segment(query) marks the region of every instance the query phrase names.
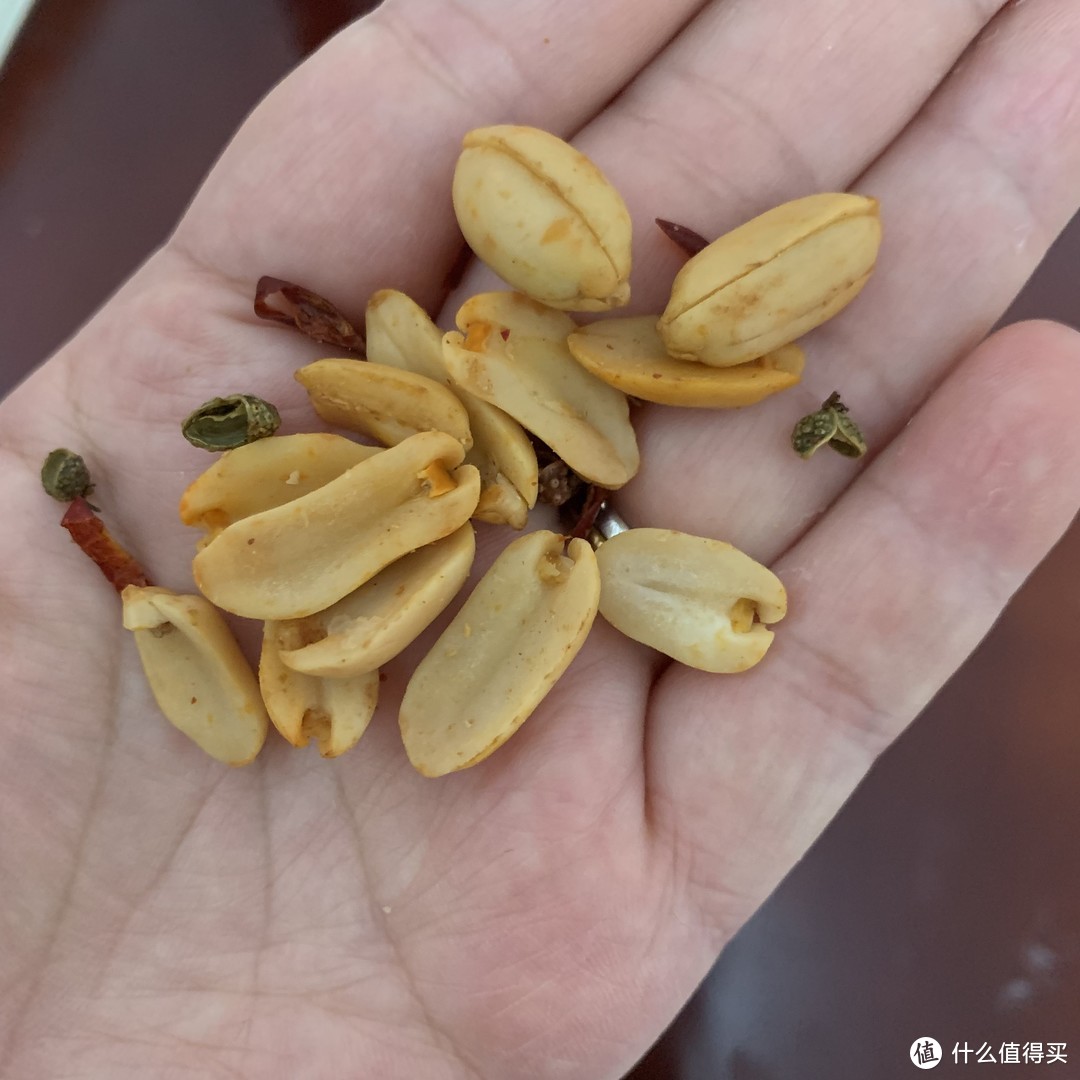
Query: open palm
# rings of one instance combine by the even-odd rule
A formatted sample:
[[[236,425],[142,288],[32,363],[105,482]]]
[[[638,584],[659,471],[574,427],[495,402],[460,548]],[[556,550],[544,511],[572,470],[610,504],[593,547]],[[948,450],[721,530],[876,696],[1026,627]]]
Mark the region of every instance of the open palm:
[[[1080,338],[1059,326],[1017,326],[977,346],[1080,201],[1080,13],[1074,1],[868,0],[552,0],[544,5],[488,0],[395,0],[343,33],[269,97],[240,133],[174,236],[79,336],[3,404],[0,661],[7,710],[0,733],[0,1073],[5,1077],[561,1077],[618,1077],[660,1032],[731,936],[811,843],[874,760],[965,657],[1080,505]],[[315,426],[291,371],[325,351],[252,316],[253,284],[264,273],[302,281],[357,315],[376,287],[399,287],[435,311],[458,246],[448,186],[461,135],[473,126],[512,120],[572,135],[624,194],[637,223],[633,309],[659,311],[679,256],[650,223],[659,215],[714,235],[789,197],[847,187],[881,198],[886,239],[876,277],[851,309],[809,338],[803,386],[740,413],[638,410],[643,470],[618,499],[627,519],[727,539],[772,565],[789,588],[791,610],[765,663],[734,679],[669,666],[598,621],[585,650],[518,736],[486,764],[434,782],[408,767],[392,715],[408,665],[391,665],[381,712],[356,750],[332,763],[273,739],[253,766],[236,772],[213,763],[163,721],[149,697],[114,594],[70,544],[36,478],[42,456],[56,444],[82,450],[97,475],[97,500],[160,584],[189,592],[192,535],[176,521],[177,496],[208,459],[179,440],[178,420],[217,393],[255,392],[282,405],[288,431]],[[835,388],[842,391],[878,453],[858,463],[825,453],[804,464],[786,446],[791,424]],[[489,284],[474,270],[462,289]]]

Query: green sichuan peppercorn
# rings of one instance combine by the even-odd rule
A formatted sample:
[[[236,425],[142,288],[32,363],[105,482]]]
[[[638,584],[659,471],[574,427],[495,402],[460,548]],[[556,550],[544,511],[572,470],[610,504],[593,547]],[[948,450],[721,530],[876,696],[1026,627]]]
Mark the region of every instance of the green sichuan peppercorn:
[[[860,430],[848,414],[848,408],[841,401],[838,392],[834,391],[822,405],[821,409],[800,419],[793,430],[791,439],[793,448],[803,459],[808,459],[821,447],[826,444],[842,455],[854,458],[863,456],[867,450],[866,442]]]
[[[60,501],[68,502],[91,493],[93,486],[85,461],[80,455],[64,448],[57,448],[50,452],[44,461],[41,471],[41,478],[44,489],[50,496]]]
[[[187,417],[182,426],[182,434],[192,445],[211,451],[223,451],[232,449],[272,435],[280,425],[280,415],[273,405],[256,396],[239,394],[215,398],[205,403]]]

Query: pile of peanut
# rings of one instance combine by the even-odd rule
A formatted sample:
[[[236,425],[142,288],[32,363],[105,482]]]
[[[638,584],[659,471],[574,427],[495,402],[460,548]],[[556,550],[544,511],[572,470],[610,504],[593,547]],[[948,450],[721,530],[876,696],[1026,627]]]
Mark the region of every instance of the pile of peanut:
[[[833,316],[858,293],[873,269],[881,235],[875,200],[849,194],[816,194],[775,208],[708,245],[682,266],[663,314],[578,323],[565,312],[606,312],[628,303],[632,222],[621,196],[592,162],[552,134],[526,127],[497,126],[468,133],[455,171],[452,201],[471,250],[515,290],[474,295],[456,313],[457,332],[442,333],[418,305],[398,291],[377,292],[366,311],[366,359],[327,357],[296,372],[322,421],[379,443],[379,447],[326,433],[264,437],[226,453],[185,491],[179,508],[183,523],[205,530],[192,566],[201,597],[135,584],[123,591],[124,625],[133,632],[152,691],[168,719],[213,757],[235,766],[256,758],[271,722],[296,747],[314,738],[324,756],[338,756],[360,739],[376,707],[380,667],[399,654],[454,600],[469,576],[475,553],[474,520],[523,529],[538,495],[538,462],[531,432],[584,480],[614,491],[633,479],[640,462],[628,398],[688,407],[727,408],[752,404],[799,382],[804,357],[793,340]],[[595,545],[545,530],[525,534],[505,547],[411,676],[400,707],[400,731],[410,762],[425,776],[438,776],[479,763],[505,742],[535,709],[580,650],[598,612],[619,631],[697,669],[720,673],[741,672],[761,661],[786,610],[786,590],[768,569],[724,542],[667,530],[629,528]],[[256,679],[218,609],[263,623],[263,647]]]

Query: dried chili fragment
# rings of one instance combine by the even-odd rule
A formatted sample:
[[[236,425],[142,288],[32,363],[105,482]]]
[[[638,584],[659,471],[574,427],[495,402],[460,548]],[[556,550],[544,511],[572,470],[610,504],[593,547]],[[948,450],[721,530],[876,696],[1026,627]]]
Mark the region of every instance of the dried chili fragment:
[[[61,521],[61,525],[68,530],[74,542],[91,558],[119,594],[128,585],[148,586],[152,583],[136,559],[113,538],[103,522],[94,512],[84,498],[80,496],[74,499]]]
[[[584,489],[585,493],[581,504],[576,513],[576,517],[569,523],[570,537],[587,539],[604,504],[607,497],[610,493],[608,489],[592,484],[585,484]]]
[[[691,256],[695,255],[709,245],[709,241],[693,230],[685,226],[664,219],[656,218],[655,222],[666,236]]]
[[[317,294],[299,285],[271,276],[262,276],[257,284],[253,310],[261,318],[293,326],[315,341],[363,354],[365,347],[364,337],[340,311],[334,304]]]

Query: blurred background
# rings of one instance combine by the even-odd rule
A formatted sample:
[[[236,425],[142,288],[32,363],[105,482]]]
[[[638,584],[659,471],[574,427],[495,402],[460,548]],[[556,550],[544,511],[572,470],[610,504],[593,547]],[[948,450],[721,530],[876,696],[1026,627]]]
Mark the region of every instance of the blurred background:
[[[1069,1062],[1051,1066],[1050,1077],[1080,1077],[1080,527],[1076,526],[1021,591],[987,640],[906,734],[887,752],[814,848],[728,948],[700,990],[631,1077],[635,1080],[884,1080],[915,1075],[907,1050],[918,1036],[934,1036],[946,1049],[939,1076],[954,1070],[952,1046],[990,1046],[996,1059],[1002,1043],[1066,1042]],[[0,0],[0,53],[11,40],[0,81],[0,390],[5,392],[76,330],[169,232],[233,130],[267,89],[330,34],[374,4],[349,0]],[[1050,317],[1080,326],[1080,224],[1076,219],[1005,318]],[[1012,1076],[1046,1066],[1005,1065]]]

